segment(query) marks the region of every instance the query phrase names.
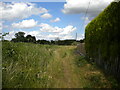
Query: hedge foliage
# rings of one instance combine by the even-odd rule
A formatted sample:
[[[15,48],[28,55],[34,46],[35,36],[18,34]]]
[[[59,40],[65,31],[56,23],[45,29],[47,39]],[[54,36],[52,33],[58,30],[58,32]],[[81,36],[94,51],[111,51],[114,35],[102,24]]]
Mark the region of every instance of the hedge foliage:
[[[113,2],[102,12],[86,26],[85,33],[85,46],[87,55],[91,60],[96,62],[97,64],[103,68],[109,73],[113,74],[116,77],[120,79],[120,1],[118,2]]]

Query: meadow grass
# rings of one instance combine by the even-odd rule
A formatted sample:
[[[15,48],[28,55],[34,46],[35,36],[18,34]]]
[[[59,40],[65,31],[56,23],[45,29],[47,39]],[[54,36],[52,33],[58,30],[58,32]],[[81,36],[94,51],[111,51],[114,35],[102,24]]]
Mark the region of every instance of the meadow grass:
[[[46,67],[49,62],[53,59],[53,55],[52,57],[53,51],[54,51],[56,46],[52,47],[52,46],[45,45],[41,45],[25,43],[16,43],[7,42],[3,43],[3,62],[3,68],[2,66],[3,72],[3,87],[46,87],[47,76],[43,76],[44,72],[46,71]]]
[[[7,42],[3,42],[3,45],[2,50],[3,48],[2,57],[2,82],[3,88],[107,88],[105,87],[110,88],[112,87],[112,82],[106,78],[104,74],[95,66],[86,61],[84,57],[77,55],[74,52],[76,46],[67,46],[47,45],[43,45],[28,43],[17,43]]]

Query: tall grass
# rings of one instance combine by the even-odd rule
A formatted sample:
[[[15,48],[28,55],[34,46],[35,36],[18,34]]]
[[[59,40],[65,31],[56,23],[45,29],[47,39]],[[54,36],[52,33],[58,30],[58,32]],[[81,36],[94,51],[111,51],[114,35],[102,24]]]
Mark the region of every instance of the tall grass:
[[[28,87],[32,88],[33,87],[39,87],[43,88],[46,87],[48,79],[48,76],[45,76],[44,74],[46,71],[47,64],[51,61],[52,61],[53,57],[53,51],[55,50],[56,46],[40,45],[24,43],[18,43],[4,42],[3,45],[3,55],[2,53],[3,60],[3,64],[2,68],[3,72],[3,87],[12,87],[16,88],[24,87]]]
[[[74,52],[75,46],[71,46],[43,45],[28,43],[17,43],[7,42],[3,42],[2,60],[2,82],[3,88],[107,88],[111,88],[113,84],[115,88],[117,85],[115,81],[113,81],[113,79],[108,80],[102,72],[94,65],[92,65],[88,62],[87,62],[85,58],[75,54]]]

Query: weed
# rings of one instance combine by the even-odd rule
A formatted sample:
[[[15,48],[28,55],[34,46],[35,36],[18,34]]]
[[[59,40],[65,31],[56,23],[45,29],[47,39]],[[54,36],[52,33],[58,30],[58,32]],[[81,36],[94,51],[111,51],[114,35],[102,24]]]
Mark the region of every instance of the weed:
[[[76,58],[75,64],[79,67],[85,66],[87,63],[87,62],[83,56],[80,56]]]

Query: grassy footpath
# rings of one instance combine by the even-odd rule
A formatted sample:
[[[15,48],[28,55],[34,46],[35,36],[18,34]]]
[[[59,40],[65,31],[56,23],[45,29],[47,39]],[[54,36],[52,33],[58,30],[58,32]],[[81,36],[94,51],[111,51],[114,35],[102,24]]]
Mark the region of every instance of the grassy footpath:
[[[94,87],[101,88],[109,88],[115,86],[116,86],[115,80],[114,82],[112,78],[112,81],[108,80],[100,70],[94,65],[92,65],[85,60],[84,57],[77,55],[76,55],[74,51],[76,47],[74,46],[58,46],[42,45],[26,43],[16,43],[4,42],[3,45],[3,53],[2,57],[3,61],[2,62],[3,64],[2,69],[3,75],[2,75],[3,80],[2,81],[3,87],[8,88],[12,87],[13,88],[96,88]]]

